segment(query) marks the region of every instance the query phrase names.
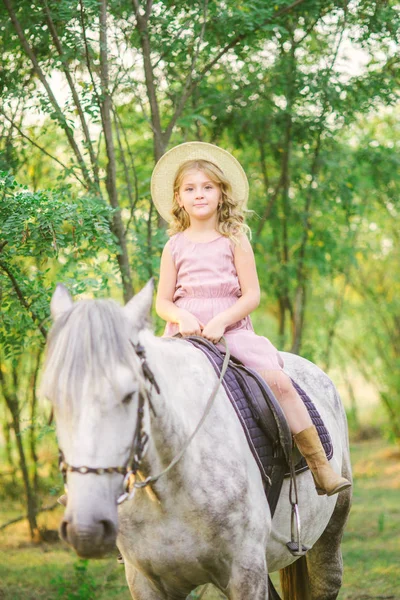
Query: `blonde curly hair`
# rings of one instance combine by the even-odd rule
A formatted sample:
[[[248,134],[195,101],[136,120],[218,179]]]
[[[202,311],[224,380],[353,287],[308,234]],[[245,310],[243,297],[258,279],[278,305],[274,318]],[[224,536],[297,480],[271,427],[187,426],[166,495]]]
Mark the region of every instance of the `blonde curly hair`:
[[[251,230],[245,222],[245,214],[251,212],[239,206],[233,199],[231,193],[232,189],[230,183],[218,166],[211,162],[203,159],[191,160],[184,163],[179,167],[174,181],[172,206],[171,211],[172,216],[167,233],[171,236],[188,228],[190,224],[190,220],[188,214],[185,209],[180,207],[177,198],[183,179],[190,170],[198,170],[204,173],[215,183],[219,186],[221,193],[221,203],[218,209],[217,231],[222,235],[229,238],[235,243],[239,243],[240,235],[244,235],[251,239]]]

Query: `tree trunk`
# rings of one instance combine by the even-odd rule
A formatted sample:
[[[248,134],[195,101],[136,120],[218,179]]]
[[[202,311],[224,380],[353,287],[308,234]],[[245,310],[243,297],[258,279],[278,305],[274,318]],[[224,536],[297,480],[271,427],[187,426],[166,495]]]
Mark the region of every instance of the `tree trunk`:
[[[30,481],[25,452],[22,441],[19,413],[19,404],[15,394],[4,393],[4,388],[3,390],[4,396],[7,406],[10,411],[12,418],[12,427],[14,431],[22,476],[25,491],[27,510],[27,514],[31,536],[32,540],[38,533],[38,527],[36,519],[36,502]]]
[[[70,128],[64,117],[63,111],[58,103],[56,98],[44,73],[41,68],[33,47],[29,43],[16,14],[11,0],[4,0],[4,4],[10,16],[11,21],[23,49],[26,54],[32,63],[34,70],[45,89],[48,98],[54,110],[57,121],[64,131],[70,146],[76,158],[86,183],[88,189],[93,189],[93,183],[81,152]]]
[[[11,470],[11,474],[12,484],[15,485],[16,483],[16,473],[17,469],[14,461],[12,444],[11,439],[11,431],[12,425],[6,420],[3,425],[3,433],[5,441],[5,449],[6,453],[7,461]]]
[[[285,328],[286,312],[286,308],[284,300],[282,296],[279,296],[278,300],[279,310],[279,341],[280,339],[279,346],[281,348],[283,348],[285,343],[285,337],[286,333]]]
[[[39,532],[36,517],[36,499],[30,482],[26,459],[25,452],[23,447],[20,426],[18,411],[12,413],[13,423],[13,428],[15,433],[21,470],[24,484],[27,507],[27,514],[31,536],[32,540]]]
[[[37,398],[37,381],[40,365],[42,352],[42,348],[40,348],[37,354],[34,369],[31,378],[30,386],[32,391],[31,402],[31,414],[30,416],[31,426],[29,434],[30,452],[33,468],[33,494],[35,498],[36,505],[37,505],[39,484],[38,471],[38,458],[36,448],[36,420]]]
[[[296,292],[295,300],[294,304],[293,321],[292,319],[293,327],[293,332],[291,352],[296,354],[300,353],[304,323],[305,312],[306,302],[306,289],[305,282],[303,282],[302,285],[298,285]]]
[[[321,147],[322,125],[318,132],[311,169],[311,180],[307,192],[304,216],[304,226],[297,268],[297,283],[295,307],[293,319],[293,333],[292,352],[296,353],[300,353],[304,322],[307,277],[307,271],[305,265],[305,259],[310,229],[311,231],[311,210],[312,200],[315,193],[313,187],[314,182],[316,181],[319,165],[319,159]]]
[[[289,199],[290,174],[289,170],[291,153],[292,139],[291,140],[292,128],[291,99],[292,90],[289,87],[284,147],[281,170],[281,177],[277,189],[281,187],[282,211],[281,227],[282,235],[282,249],[280,258],[283,269],[283,275],[280,293],[280,308],[282,312],[281,318],[284,331],[285,314],[290,304],[289,295],[289,286],[287,266],[289,262],[289,252],[288,223],[290,214]]]
[[[260,138],[258,140],[258,145],[260,153],[260,166],[263,179],[266,203],[264,212],[259,222],[255,236],[256,240],[260,236],[266,222],[270,217],[282,185],[283,177],[282,173],[279,179],[271,196],[270,197],[269,190],[270,184],[268,175],[266,155],[265,154],[264,139]]]
[[[21,470],[26,499],[27,511],[28,520],[32,539],[39,534],[36,518],[36,501],[30,481],[25,452],[22,441],[20,422],[20,407],[16,391],[18,386],[17,366],[13,368],[12,379],[11,385],[7,381],[0,364],[0,384],[4,399],[12,417],[11,425],[14,431],[19,459],[19,465]]]
[[[123,293],[124,301],[127,302],[133,295],[133,287],[128,253],[124,229],[118,197],[116,177],[116,162],[113,138],[111,113],[112,109],[112,103],[109,91],[108,65],[107,50],[107,0],[101,0],[100,9],[100,51],[101,85],[102,101],[100,106],[102,123],[105,139],[107,158],[107,164],[106,187],[110,203],[115,210],[113,218],[112,230],[117,239],[120,249],[117,259],[122,279]]]
[[[160,114],[153,69],[151,58],[151,50],[150,41],[148,33],[148,20],[150,16],[152,3],[148,1],[145,15],[141,13],[138,0],[133,0],[133,7],[135,12],[137,28],[140,36],[143,60],[143,64],[148,101],[150,105],[151,121],[151,126],[153,134],[153,152],[155,164],[164,155],[169,137],[166,141],[162,130]],[[165,222],[162,217],[158,214],[158,228],[165,228]]]

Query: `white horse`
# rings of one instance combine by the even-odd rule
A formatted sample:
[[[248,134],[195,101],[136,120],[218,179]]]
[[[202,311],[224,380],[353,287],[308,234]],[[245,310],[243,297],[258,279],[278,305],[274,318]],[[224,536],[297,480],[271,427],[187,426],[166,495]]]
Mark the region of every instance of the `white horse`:
[[[291,506],[289,502],[288,481],[284,482],[275,514],[272,520],[258,468],[234,409],[221,385],[207,417],[177,464],[146,489],[137,489],[134,498],[117,505],[134,440],[135,452],[144,455],[139,469],[143,477],[160,474],[176,457],[200,421],[217,378],[207,358],[187,341],[157,337],[149,330],[147,321],[152,301],[153,287],[150,283],[123,308],[110,300],[73,301],[64,286],[57,286],[51,305],[54,324],[49,340],[42,390],[53,403],[59,444],[68,486],[67,506],[60,530],[61,536],[83,557],[98,557],[111,550],[116,542],[124,558],[127,582],[134,600],[183,600],[195,587],[211,582],[231,600],[268,600],[268,572],[280,570],[285,600],[329,600],[337,598],[342,578],[341,538],[349,509],[351,492],[347,490],[333,497],[318,496],[310,471],[306,471],[297,477],[303,543],[311,549],[298,560],[285,547],[290,538]],[[312,398],[330,432],[334,449],[332,468],[351,479],[346,419],[337,391],[328,377],[313,364],[297,356],[284,353],[285,369]],[[144,349],[147,362],[159,387],[160,393],[143,376],[143,355],[138,348],[138,342]],[[141,403],[143,417],[137,431],[138,407]]]

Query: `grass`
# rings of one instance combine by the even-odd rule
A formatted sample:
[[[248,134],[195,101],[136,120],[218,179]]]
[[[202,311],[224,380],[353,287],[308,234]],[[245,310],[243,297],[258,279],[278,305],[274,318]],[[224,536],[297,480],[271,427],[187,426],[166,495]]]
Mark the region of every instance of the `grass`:
[[[380,440],[370,440],[352,444],[351,451],[355,481],[353,506],[342,544],[345,568],[344,583],[339,596],[339,600],[365,600],[375,598],[400,600],[400,451],[395,447],[387,445]],[[0,532],[0,600],[130,600],[130,595],[126,586],[123,569],[112,556],[104,560],[78,561],[74,553],[59,541],[52,543],[33,543],[29,541],[27,525],[24,521]],[[60,508],[40,516],[40,526],[49,529],[56,529],[64,509]],[[0,506],[0,524],[16,515],[17,510]],[[214,588],[208,588],[202,600],[216,600],[224,597]]]
[[[0,600],[91,600],[95,598],[99,600],[130,600],[130,595],[127,588],[124,575],[124,570],[116,561],[114,556],[101,561],[78,561],[73,553],[59,542],[51,545],[42,543],[34,545],[30,544],[0,550]]]
[[[345,532],[343,542],[343,553],[345,568],[344,584],[339,598],[345,600],[373,598],[387,598],[400,599],[400,450],[395,447],[382,446],[381,441],[367,441],[352,445],[351,450],[355,483],[352,509],[348,525]]]

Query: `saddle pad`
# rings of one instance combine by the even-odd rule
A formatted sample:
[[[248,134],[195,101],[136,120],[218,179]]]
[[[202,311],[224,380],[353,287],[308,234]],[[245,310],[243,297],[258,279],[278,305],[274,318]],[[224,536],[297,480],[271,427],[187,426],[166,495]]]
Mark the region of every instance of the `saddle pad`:
[[[253,396],[249,389],[249,384],[236,369],[236,365],[230,359],[222,384],[243,428],[251,451],[259,467],[267,495],[271,485],[271,481],[276,458],[279,458],[281,465],[286,463],[280,443],[278,430],[275,419],[268,410],[268,416],[272,417],[267,427],[261,428],[260,415],[254,402],[250,401]],[[211,349],[208,342],[199,341],[199,338],[191,337],[186,339],[205,354],[212,365],[218,377],[219,376],[224,356],[214,345]]]
[[[290,475],[288,462],[292,444],[291,435],[285,418],[274,395],[262,378],[254,371],[245,367],[236,359],[232,357],[229,363],[223,382],[224,388],[237,414],[243,428],[251,450],[260,470],[265,486],[267,497],[273,484],[278,482],[282,483],[283,475],[286,477]],[[333,448],[330,436],[315,405],[306,393],[297,383],[292,380],[293,385],[304,403],[317,430],[328,459],[332,458]],[[214,368],[215,372],[219,376],[224,356],[214,345],[201,338],[193,336],[185,339],[204,352]],[[305,460],[302,456],[295,466],[296,474],[309,469]],[[287,447],[287,434],[290,439],[290,449],[288,454]]]
[[[292,383],[307,409],[313,423],[316,428],[328,460],[330,460],[333,456],[333,447],[330,435],[317,409],[312,401],[305,391],[300,386],[298,383],[291,379]],[[300,461],[296,465],[296,473],[309,469],[303,456]],[[285,473],[285,477],[289,476],[289,472]]]

